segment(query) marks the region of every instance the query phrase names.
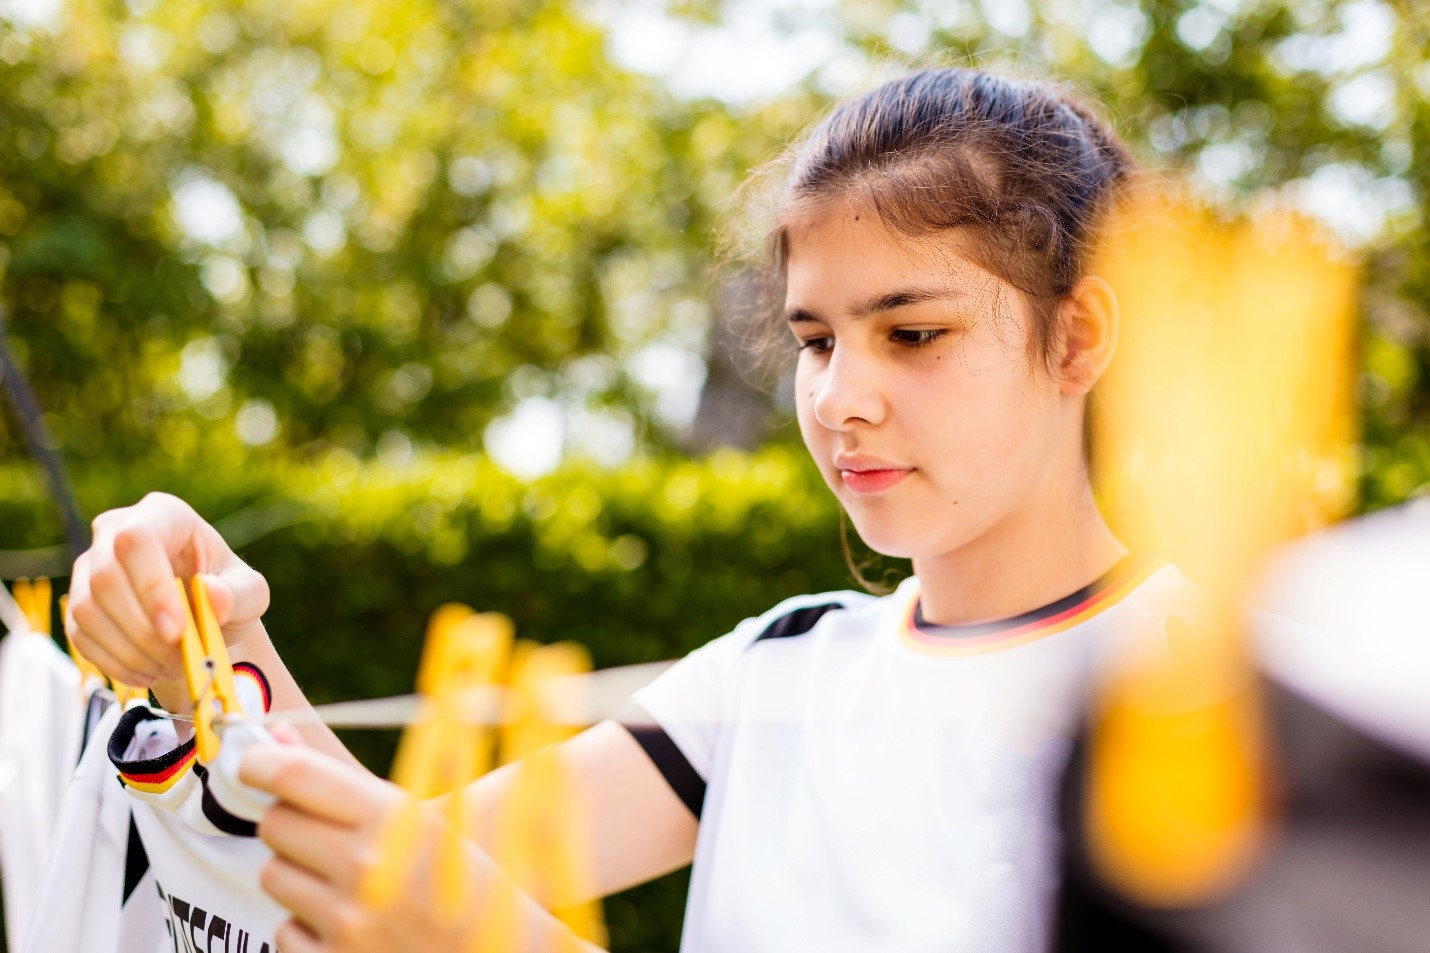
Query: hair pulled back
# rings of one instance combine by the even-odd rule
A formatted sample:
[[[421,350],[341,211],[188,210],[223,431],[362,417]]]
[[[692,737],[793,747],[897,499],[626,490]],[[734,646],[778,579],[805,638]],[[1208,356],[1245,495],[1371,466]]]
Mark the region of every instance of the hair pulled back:
[[[760,239],[767,301],[778,308],[783,298],[788,225],[793,217],[836,199],[866,202],[889,229],[914,238],[960,228],[968,238],[966,252],[980,265],[1025,294],[1034,310],[1033,346],[1047,357],[1053,340],[1056,305],[1082,276],[1098,221],[1133,176],[1136,164],[1130,151],[1105,120],[1067,90],[1047,82],[1013,79],[963,67],[915,71],[843,102],[788,151],[755,175],[755,183],[773,181],[773,201],[754,211],[765,221]]]

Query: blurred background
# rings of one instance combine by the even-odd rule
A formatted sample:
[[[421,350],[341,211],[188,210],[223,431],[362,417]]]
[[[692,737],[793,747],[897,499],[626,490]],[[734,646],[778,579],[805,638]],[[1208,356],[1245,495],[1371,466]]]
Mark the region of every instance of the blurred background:
[[[427,613],[447,599],[510,613],[528,638],[582,640],[601,666],[678,656],[793,592],[853,586],[839,550],[838,512],[803,453],[779,376],[760,373],[722,318],[745,298],[738,271],[717,268],[716,240],[729,198],[744,176],[840,95],[864,88],[906,63],[968,63],[1069,79],[1099,99],[1149,164],[1181,170],[1217,202],[1276,201],[1318,216],[1363,258],[1360,510],[1395,504],[1430,488],[1430,21],[1414,0],[709,0],[253,0],[0,0],[0,287],[16,362],[29,376],[86,518],[160,488],[192,501],[274,585],[273,636],[317,702],[408,691]],[[71,558],[58,512],[9,402],[0,417],[0,576],[65,575]],[[681,873],[607,902],[614,951],[675,950],[686,881]],[[381,771],[393,738],[358,734],[348,740]]]

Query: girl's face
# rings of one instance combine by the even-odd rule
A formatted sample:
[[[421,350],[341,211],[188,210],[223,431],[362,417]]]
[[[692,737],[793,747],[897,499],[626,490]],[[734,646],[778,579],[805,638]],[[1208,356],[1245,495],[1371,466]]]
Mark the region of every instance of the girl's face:
[[[963,257],[956,234],[914,240],[892,233],[866,208],[834,204],[795,220],[788,230],[785,317],[800,346],[795,377],[798,418],[806,446],[867,545],[887,555],[924,559],[961,550],[997,528],[1063,483],[1070,467],[1081,468],[1081,398],[1064,390],[1029,347],[1033,316],[1023,296],[1010,284]]]

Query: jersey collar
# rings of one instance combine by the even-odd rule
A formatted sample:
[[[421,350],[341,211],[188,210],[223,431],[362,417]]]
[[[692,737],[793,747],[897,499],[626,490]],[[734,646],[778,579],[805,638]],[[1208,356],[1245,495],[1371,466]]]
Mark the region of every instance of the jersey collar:
[[[921,587],[916,577],[911,577],[895,595],[901,600],[898,609],[898,635],[904,644],[918,653],[950,657],[984,654],[1020,646],[1060,633],[1089,620],[1122,600],[1166,562],[1162,560],[1128,555],[1096,581],[1081,589],[1038,609],[1002,620],[970,625],[933,625],[924,621],[921,612]]]

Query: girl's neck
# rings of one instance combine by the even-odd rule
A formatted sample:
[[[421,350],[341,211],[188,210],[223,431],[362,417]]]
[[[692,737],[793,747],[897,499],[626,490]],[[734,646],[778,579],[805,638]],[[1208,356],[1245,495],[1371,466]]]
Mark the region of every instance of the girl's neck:
[[[1127,554],[1127,550],[1111,532],[1095,502],[1086,479],[1072,501],[1066,496],[1023,508],[963,547],[940,555],[914,559],[914,569],[921,582],[922,616],[931,624],[958,625],[995,621],[1038,609],[1097,580]]]

